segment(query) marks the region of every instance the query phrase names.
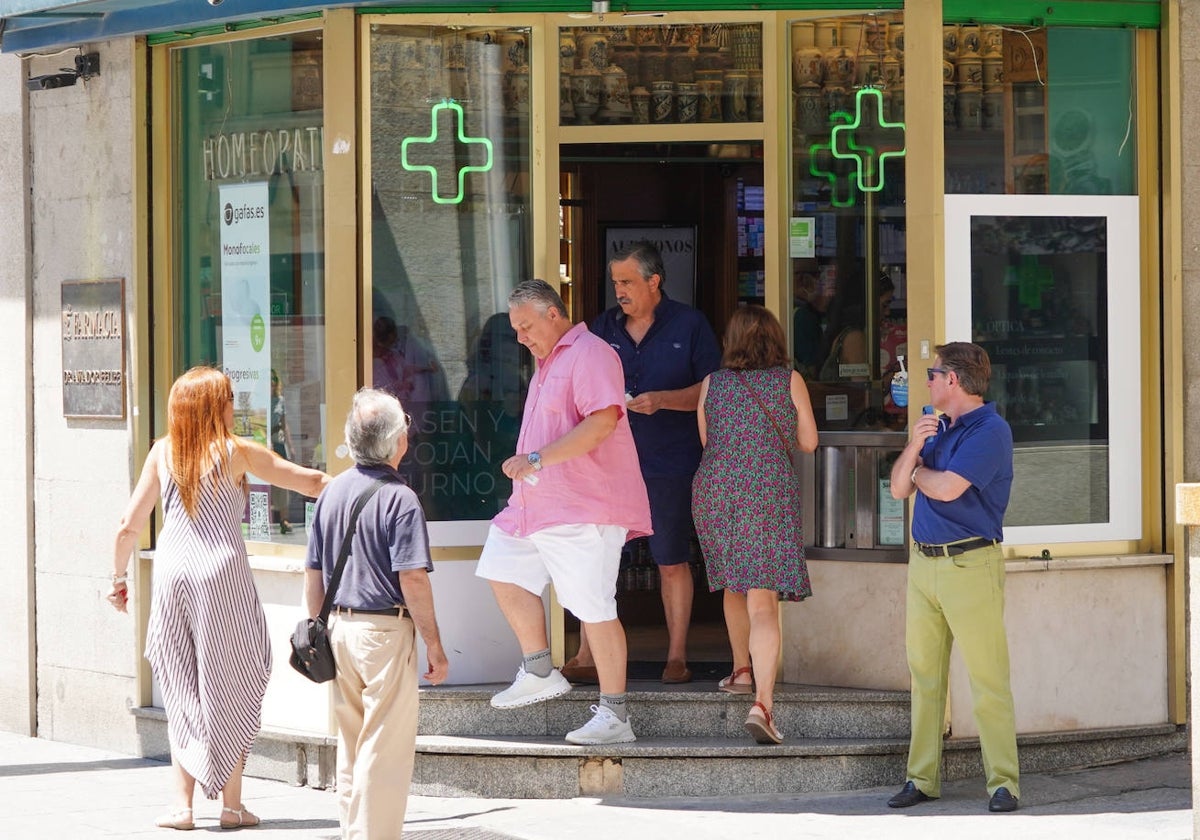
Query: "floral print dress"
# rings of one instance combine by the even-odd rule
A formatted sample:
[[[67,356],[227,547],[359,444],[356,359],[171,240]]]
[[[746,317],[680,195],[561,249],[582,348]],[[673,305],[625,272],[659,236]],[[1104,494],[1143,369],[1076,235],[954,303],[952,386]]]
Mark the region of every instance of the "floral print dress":
[[[752,588],[777,591],[784,600],[798,601],[812,595],[803,544],[800,487],[778,432],[746,385],[755,391],[791,444],[796,438],[797,415],[790,394],[790,369],[780,367],[741,371],[745,384],[736,371],[722,368],[711,375],[704,404],[707,438],[702,460],[693,482],[693,517],[705,560],[710,588],[743,593]]]

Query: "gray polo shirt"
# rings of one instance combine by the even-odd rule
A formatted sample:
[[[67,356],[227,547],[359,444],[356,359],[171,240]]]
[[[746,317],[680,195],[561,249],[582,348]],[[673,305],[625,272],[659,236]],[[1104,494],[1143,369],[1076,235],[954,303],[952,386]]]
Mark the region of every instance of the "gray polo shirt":
[[[333,604],[354,609],[383,609],[404,603],[397,575],[401,571],[416,569],[433,571],[425,515],[415,494],[389,466],[356,466],[335,478],[318,497],[307,547],[306,568],[323,570],[324,584],[328,587],[356,499],[377,479],[387,474],[397,480],[383,485],[367,503],[360,514],[348,561]]]

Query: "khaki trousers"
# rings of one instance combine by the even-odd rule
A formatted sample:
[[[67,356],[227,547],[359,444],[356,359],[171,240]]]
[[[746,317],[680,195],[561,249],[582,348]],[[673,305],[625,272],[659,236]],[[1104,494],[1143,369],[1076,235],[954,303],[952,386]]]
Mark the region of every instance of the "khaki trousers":
[[[334,614],[329,635],[337,667],[334,713],[338,726],[337,787],[340,823],[344,840],[394,840],[401,837],[413,770],[418,706],[418,677],[414,625],[408,617]]]
[[[1002,786],[1019,799],[1019,769],[1007,639],[1004,624],[1005,569],[1001,547],[991,546],[952,557],[926,557],[913,547],[909,559],[906,611],[906,645],[912,685],[911,740],[906,777],[930,797],[940,796],[941,755],[951,646],[957,641],[970,679],[974,718],[978,728],[989,796]]]

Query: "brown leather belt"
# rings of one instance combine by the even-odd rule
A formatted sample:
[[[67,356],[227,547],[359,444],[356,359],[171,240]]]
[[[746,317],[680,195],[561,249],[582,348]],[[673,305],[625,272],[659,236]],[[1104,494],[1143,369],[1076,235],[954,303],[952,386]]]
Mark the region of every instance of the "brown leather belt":
[[[927,544],[917,543],[916,548],[926,557],[956,556],[966,552],[998,544],[997,540],[982,538],[971,538],[952,543],[944,544]]]

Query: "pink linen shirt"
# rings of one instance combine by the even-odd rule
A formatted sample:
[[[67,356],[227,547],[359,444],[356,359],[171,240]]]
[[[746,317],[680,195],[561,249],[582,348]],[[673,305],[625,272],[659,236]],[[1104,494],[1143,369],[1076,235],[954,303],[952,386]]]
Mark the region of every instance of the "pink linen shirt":
[[[560,463],[546,466],[537,473],[537,485],[516,481],[507,506],[493,520],[494,526],[518,538],[549,527],[570,524],[616,525],[627,529],[629,539],[652,533],[648,499],[625,407],[623,371],[617,353],[580,322],[563,335],[546,358],[538,364],[525,404],[517,452],[534,452],[565,435],[589,415],[615,405],[621,413],[615,430],[590,452]]]

